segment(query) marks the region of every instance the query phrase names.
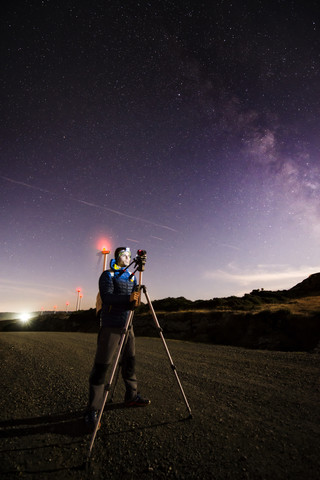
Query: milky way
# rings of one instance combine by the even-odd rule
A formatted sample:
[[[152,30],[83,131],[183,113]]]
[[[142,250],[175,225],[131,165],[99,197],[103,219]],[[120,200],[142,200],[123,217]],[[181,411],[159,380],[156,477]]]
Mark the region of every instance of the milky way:
[[[7,6],[2,13],[2,91],[0,184],[1,188],[1,286],[0,311],[53,309],[64,309],[67,302],[75,306],[77,288],[82,287],[84,309],[94,306],[98,278],[102,267],[100,249],[106,245],[111,251],[119,245],[147,249],[148,257],[144,278],[152,298],[182,296],[191,299],[239,295],[256,288],[287,289],[310,274],[320,271],[320,139],[319,125],[320,97],[320,46],[318,2],[281,1],[259,2],[173,2],[79,1],[62,4],[48,0]]]

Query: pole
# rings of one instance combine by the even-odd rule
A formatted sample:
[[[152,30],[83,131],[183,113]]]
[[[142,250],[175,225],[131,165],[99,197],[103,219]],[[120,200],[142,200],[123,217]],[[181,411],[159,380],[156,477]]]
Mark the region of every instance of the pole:
[[[103,271],[102,269],[103,273],[106,269],[107,267],[107,257],[110,252],[110,251],[105,248],[103,248],[101,252],[104,257],[103,262]]]
[[[77,294],[76,309],[74,310],[78,311],[79,307],[80,293],[81,290],[79,289],[77,289]]]

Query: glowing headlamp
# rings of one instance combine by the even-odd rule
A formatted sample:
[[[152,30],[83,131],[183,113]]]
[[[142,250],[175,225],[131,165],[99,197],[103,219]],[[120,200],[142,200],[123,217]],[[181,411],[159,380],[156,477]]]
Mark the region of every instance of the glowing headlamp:
[[[119,252],[118,256],[120,256],[125,253],[131,257],[131,252],[130,248],[126,247],[128,248],[123,249]]]

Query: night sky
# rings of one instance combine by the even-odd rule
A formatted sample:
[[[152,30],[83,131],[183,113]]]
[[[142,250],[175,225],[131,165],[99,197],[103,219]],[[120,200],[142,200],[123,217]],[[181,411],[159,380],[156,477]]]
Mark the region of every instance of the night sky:
[[[290,288],[320,268],[320,30],[318,1],[271,0],[267,1],[91,1],[27,0],[23,2],[7,2],[1,14],[1,123],[0,206],[1,210],[0,251],[0,311],[64,310],[68,301],[70,311],[76,307],[77,287],[82,289],[82,308],[94,307],[102,265],[101,247],[105,246],[112,251],[118,246],[147,250],[148,258],[143,278],[152,299],[183,296],[192,300],[243,294],[257,288],[276,290]]]

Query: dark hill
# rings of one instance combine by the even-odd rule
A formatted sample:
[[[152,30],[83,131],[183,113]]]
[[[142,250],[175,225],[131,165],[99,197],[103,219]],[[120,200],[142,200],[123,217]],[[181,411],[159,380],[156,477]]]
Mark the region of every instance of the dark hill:
[[[300,283],[288,290],[288,294],[293,297],[316,296],[320,295],[320,273],[316,273],[311,275]]]
[[[183,340],[237,346],[248,348],[293,351],[314,351],[320,347],[320,273],[315,273],[289,290],[276,291],[256,290],[241,297],[214,298],[210,300],[189,301],[183,297],[154,300],[152,304],[165,337]],[[0,330],[5,331],[27,330],[31,331],[98,332],[99,322],[94,309],[86,311],[40,315],[24,326],[17,320],[0,321]],[[143,304],[135,311],[134,328],[137,336],[158,336],[148,305]],[[297,312],[296,305],[303,302],[303,309]]]

